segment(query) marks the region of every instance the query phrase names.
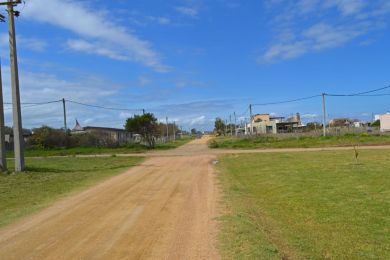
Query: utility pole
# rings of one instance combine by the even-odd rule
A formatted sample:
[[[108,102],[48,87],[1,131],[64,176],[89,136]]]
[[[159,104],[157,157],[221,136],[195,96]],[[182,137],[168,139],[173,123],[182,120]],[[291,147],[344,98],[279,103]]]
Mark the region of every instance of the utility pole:
[[[234,111],[234,128],[235,136],[237,136],[237,123],[236,114]]]
[[[326,136],[326,102],[325,102],[326,100],[325,99],[326,93],[322,93],[322,102],[323,118],[323,136]]]
[[[232,122],[231,115],[229,115],[229,124],[230,128],[229,126],[230,130],[230,136],[232,136]]]
[[[64,125],[64,129],[66,135],[67,133],[67,122],[66,107],[66,101],[63,97],[62,101],[63,105],[63,109]]]
[[[253,133],[253,128],[252,117],[253,119],[252,112],[252,104],[249,105],[250,119],[249,118],[250,122],[250,135],[254,134]]]
[[[175,142],[176,138],[176,128],[175,121],[173,121],[173,139]]]
[[[19,80],[16,43],[14,16],[19,16],[19,12],[14,10],[14,6],[21,3],[21,0],[17,0],[13,1],[1,2],[0,5],[7,5],[8,9],[8,26],[9,32],[10,54],[11,78],[12,95],[13,115],[13,125],[14,141],[15,163],[15,171],[20,172],[24,170],[24,143],[22,129],[21,107],[20,100]]]
[[[166,132],[167,141],[168,143],[169,137],[169,132],[168,121],[168,117],[166,117],[166,126],[167,134]]]
[[[1,67],[1,61],[0,63],[0,171],[5,172],[7,171],[6,151],[5,146],[5,130],[4,115],[3,96],[2,76]]]

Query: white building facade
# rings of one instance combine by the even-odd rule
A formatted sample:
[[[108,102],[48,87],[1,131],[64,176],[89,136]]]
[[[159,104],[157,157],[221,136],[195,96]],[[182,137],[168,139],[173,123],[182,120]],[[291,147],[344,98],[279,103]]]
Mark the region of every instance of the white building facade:
[[[381,115],[379,121],[380,119],[380,128],[381,132],[390,132],[390,113],[386,113],[388,114]]]

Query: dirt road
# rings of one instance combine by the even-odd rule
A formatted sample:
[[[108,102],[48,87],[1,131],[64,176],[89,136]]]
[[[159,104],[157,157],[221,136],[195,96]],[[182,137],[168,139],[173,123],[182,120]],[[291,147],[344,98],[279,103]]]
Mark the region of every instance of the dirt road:
[[[218,196],[211,162],[215,156],[207,152],[206,138],[191,142],[172,152],[168,151],[162,156],[151,156],[141,165],[133,168],[127,172],[110,179],[81,193],[73,195],[34,215],[0,230],[0,259],[220,259],[216,249],[216,201]]]

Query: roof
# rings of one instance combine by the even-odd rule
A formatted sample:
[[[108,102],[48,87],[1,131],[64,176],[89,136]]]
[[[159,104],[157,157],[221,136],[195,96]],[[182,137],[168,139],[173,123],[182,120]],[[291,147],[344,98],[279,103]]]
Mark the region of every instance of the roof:
[[[73,127],[72,131],[83,131],[84,130],[83,127],[82,128],[77,119],[76,120],[76,124],[74,128]]]
[[[256,114],[253,116],[262,116],[263,115],[268,116],[271,114],[267,113],[264,113],[260,114]]]

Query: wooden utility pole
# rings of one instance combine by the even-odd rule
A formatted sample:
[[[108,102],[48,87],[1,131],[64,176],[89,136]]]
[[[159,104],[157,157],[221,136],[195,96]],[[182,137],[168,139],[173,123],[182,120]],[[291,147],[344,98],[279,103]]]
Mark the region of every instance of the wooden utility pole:
[[[326,136],[326,102],[325,98],[326,94],[324,93],[322,93],[322,101],[323,117],[323,136]]]
[[[8,22],[10,53],[11,80],[12,94],[13,118],[14,147],[15,159],[15,171],[19,172],[23,171],[25,166],[24,161],[24,144],[22,128],[21,106],[20,101],[19,78],[18,71],[17,52],[15,31],[14,16],[19,16],[19,12],[14,10],[14,6],[22,2],[19,0],[0,2],[0,5],[7,5],[8,17]]]
[[[5,172],[7,171],[6,151],[5,146],[5,129],[4,114],[3,93],[2,78],[1,65],[1,61],[0,63],[0,171]]]

